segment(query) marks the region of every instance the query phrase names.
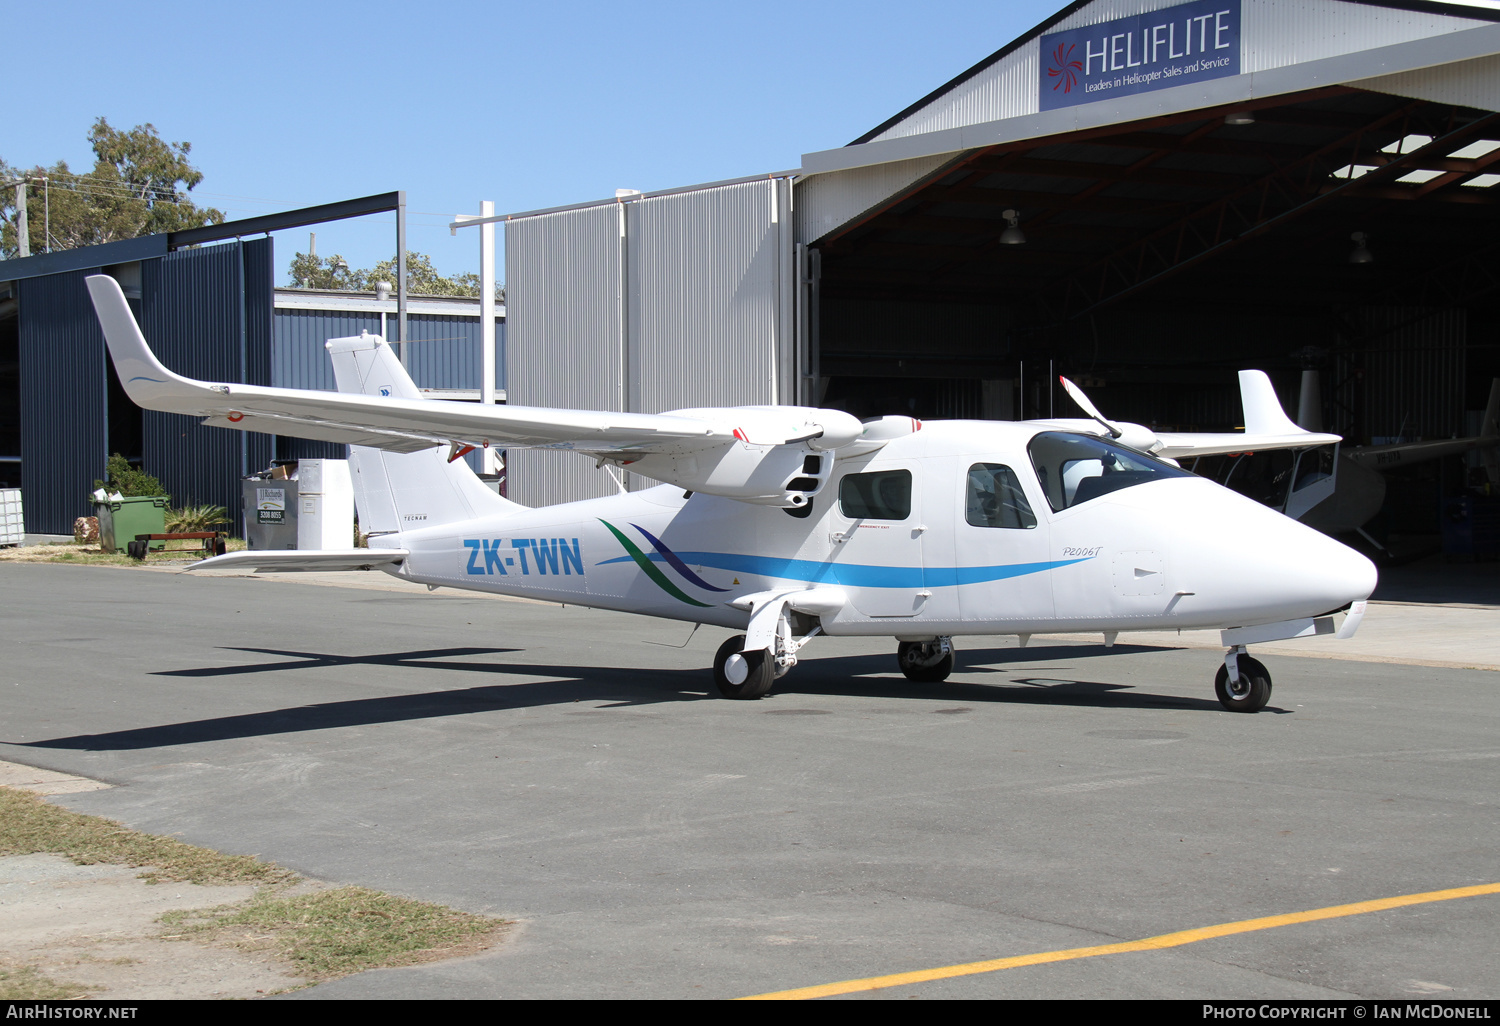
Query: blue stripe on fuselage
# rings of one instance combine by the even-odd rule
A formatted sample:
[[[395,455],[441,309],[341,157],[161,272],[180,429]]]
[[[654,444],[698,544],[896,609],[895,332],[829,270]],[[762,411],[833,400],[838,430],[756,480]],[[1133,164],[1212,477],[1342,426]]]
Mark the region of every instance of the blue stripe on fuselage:
[[[925,567],[846,564],[763,556],[707,552],[678,552],[678,556],[686,563],[738,573],[792,580],[869,588],[947,587],[983,583],[1038,573],[1082,562],[1095,557],[1006,565],[962,567]],[[629,555],[601,561],[598,565],[631,561]],[[657,562],[665,561],[658,552],[647,557]]]

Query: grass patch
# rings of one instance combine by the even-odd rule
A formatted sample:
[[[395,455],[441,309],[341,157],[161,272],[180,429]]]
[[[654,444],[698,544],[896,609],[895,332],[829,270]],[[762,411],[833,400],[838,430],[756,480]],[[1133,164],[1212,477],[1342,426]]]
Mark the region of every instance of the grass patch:
[[[402,966],[472,954],[489,946],[507,922],[359,887],[319,890],[281,867],[246,856],[228,855],[170,838],[133,831],[111,820],[61,809],[32,794],[0,787],[0,856],[42,853],[59,854],[80,865],[106,863],[145,869],[140,875],[148,882],[180,881],[198,884],[250,883],[260,888],[248,902],[218,908],[167,912],[160,919],[170,940],[193,940],[271,954],[288,964],[291,971],[315,982],[375,968]],[[65,999],[84,995],[87,989],[76,983],[55,983],[32,967],[0,963],[0,999]]]
[[[296,972],[316,982],[380,967],[402,966],[473,953],[488,947],[495,933],[504,925],[502,921],[354,886],[302,894],[287,894],[272,890],[259,893],[247,905],[205,910],[188,910],[165,913],[161,920],[175,939],[200,939],[254,951],[270,951],[293,965]]]
[[[84,985],[72,982],[55,981],[36,968],[31,966],[0,962],[0,1000],[22,1001],[27,1000],[72,1000],[89,996],[91,988]]]
[[[250,883],[265,884],[285,882],[296,879],[290,871],[248,856],[228,855],[171,838],[132,831],[113,821],[60,808],[30,794],[0,786],[0,856],[40,853],[58,853],[81,865],[107,863],[147,869],[141,876],[149,882],[180,881],[202,884]]]

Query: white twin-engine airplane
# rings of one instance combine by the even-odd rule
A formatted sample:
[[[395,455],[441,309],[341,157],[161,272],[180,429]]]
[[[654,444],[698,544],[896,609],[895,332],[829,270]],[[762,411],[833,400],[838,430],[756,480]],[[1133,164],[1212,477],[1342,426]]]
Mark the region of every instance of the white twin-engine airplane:
[[[1093,420],[921,422],[893,415],[864,423],[841,411],[800,407],[690,409],[652,415],[424,401],[384,340],[369,335],[329,340],[338,393],[200,382],[173,374],[151,352],[116,281],[102,274],[87,281],[118,375],[130,397],[145,408],[199,416],[209,425],[348,443],[361,525],[371,547],[333,551],[245,551],[205,560],[194,567],[326,570],[378,568],[407,580],[651,615],[743,631],[718,648],[712,673],[723,696],[748,700],[765,694],[815,635],[895,637],[899,669],[914,682],[941,682],[954,668],[953,636],[1101,631],[1108,645],[1123,631],[1218,628],[1228,649],[1214,686],[1229,710],[1253,712],[1267,704],[1272,684],[1264,665],[1246,654],[1246,644],[1331,633],[1352,636],[1377,578],[1368,559],[1306,526],[1176,466],[1179,457],[1337,442],[1338,436],[1305,432],[1286,418],[1263,372],[1241,372],[1246,433],[1173,435],[1103,419],[1079,390],[1064,382]],[[456,457],[470,446],[563,448],[665,483],[645,490],[533,509],[496,496]]]

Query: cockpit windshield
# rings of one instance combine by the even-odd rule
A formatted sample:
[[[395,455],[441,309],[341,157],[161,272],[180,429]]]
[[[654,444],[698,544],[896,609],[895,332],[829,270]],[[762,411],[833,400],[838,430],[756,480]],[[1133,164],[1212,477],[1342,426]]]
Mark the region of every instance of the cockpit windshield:
[[[1028,447],[1031,460],[1048,501],[1054,511],[1072,507],[1114,491],[1157,479],[1192,476],[1185,471],[1147,455],[1094,436],[1063,432],[1043,432],[1034,437]]]

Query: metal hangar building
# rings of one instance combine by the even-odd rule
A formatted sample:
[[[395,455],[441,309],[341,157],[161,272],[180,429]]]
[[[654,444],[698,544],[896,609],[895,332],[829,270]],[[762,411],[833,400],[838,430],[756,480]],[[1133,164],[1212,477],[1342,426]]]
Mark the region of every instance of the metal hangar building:
[[[0,261],[0,487],[21,487],[27,533],[69,536],[75,517],[88,513],[92,481],[104,478],[106,458],[116,451],[160,479],[176,505],[211,504],[227,507],[232,524],[240,524],[242,497],[239,479],[274,460],[345,456],[346,446],[202,426],[193,417],[142,410],[128,399],[113,369],[83,279],[101,271],[119,280],[148,339],[167,366],[193,377],[284,387],[334,389],[324,341],[369,330],[392,339],[418,386],[435,398],[478,400],[480,392],[480,302],[476,299],[396,296],[383,301],[371,294],[276,289],[272,231],[392,211],[404,218],[404,193],[394,192],[189,230]],[[504,308],[497,305],[497,349],[504,351]],[[496,385],[503,402],[504,377],[497,371]]]
[[[1023,418],[1079,415],[1054,383],[1059,372],[1083,382],[1106,415],[1175,429],[1224,430],[1240,424],[1235,370],[1265,368],[1294,412],[1301,369],[1321,369],[1323,424],[1353,443],[1472,434],[1492,378],[1500,373],[1500,9],[1495,5],[1379,0],[1081,0],[845,146],[804,155],[800,169],[497,217],[506,233],[508,399],[516,404],[654,412],[695,406],[778,403],[836,406],[862,416]],[[606,494],[617,485],[571,453],[512,452],[509,494],[533,506]],[[1451,465],[1416,490],[1430,496]]]

